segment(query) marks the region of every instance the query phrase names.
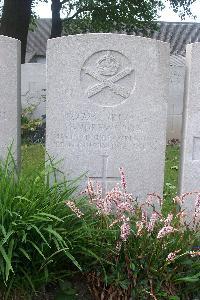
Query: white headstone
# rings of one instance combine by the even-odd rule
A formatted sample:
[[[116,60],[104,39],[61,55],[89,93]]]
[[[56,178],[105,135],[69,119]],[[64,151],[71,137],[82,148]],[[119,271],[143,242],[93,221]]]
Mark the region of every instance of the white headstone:
[[[195,43],[187,46],[186,53],[186,83],[185,94],[184,107],[183,128],[182,149],[181,162],[180,185],[180,193],[200,191],[200,43]],[[192,212],[194,209],[194,197],[192,198],[188,198],[184,206]]]
[[[22,81],[21,84],[21,95],[22,109],[32,108],[32,116],[30,116],[34,119],[42,118],[42,116],[46,114],[46,64],[40,63],[26,63],[22,65],[21,76]]]
[[[165,43],[140,37],[115,34],[89,34],[83,35],[71,36],[48,40],[47,64],[47,150],[49,154],[57,159],[64,159],[60,169],[70,178],[75,178],[87,172],[87,176],[103,183],[104,190],[110,188],[119,181],[119,166],[124,167],[126,173],[129,190],[138,198],[146,198],[146,194],[150,192],[162,193],[163,185],[166,137],[169,55],[169,46]]]
[[[179,56],[172,55],[171,57],[170,55],[170,74],[169,91],[168,114],[167,136],[167,140],[172,139],[181,139],[182,122],[183,106],[184,89],[185,71],[185,58],[179,55]]]
[[[0,36],[0,104],[1,102],[0,109],[0,160],[5,159],[9,148],[12,143],[12,151],[18,165],[20,161],[20,140],[21,136],[20,129],[21,106],[20,99],[20,90],[21,76],[20,72],[21,68],[21,49],[19,41],[10,37]]]

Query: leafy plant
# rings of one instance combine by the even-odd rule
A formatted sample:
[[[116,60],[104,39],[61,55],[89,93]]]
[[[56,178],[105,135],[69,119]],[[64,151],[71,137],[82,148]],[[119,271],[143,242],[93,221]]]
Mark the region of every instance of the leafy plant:
[[[48,283],[60,282],[60,291],[56,294],[57,299],[75,299],[75,289],[66,279],[70,281],[74,274],[78,273],[85,277],[90,287],[93,299],[123,299],[130,298],[143,300],[152,299],[177,299],[187,300],[198,296],[200,284],[200,266],[199,253],[200,241],[199,228],[200,206],[200,195],[196,193],[196,202],[192,221],[189,225],[184,210],[177,210],[177,203],[181,206],[192,193],[174,198],[167,210],[161,197],[151,193],[143,204],[138,203],[127,191],[126,181],[123,170],[121,170],[121,187],[117,186],[111,191],[103,195],[101,185],[89,181],[86,191],[86,195],[77,195],[76,188],[79,181],[56,180],[57,166],[52,162],[34,172],[32,168],[21,174],[17,173],[11,154],[7,160],[0,163],[0,286],[2,293],[1,299],[7,299],[16,296],[20,299],[26,299]]]
[[[70,222],[72,230],[76,230],[78,239],[78,230],[82,224],[75,219],[72,213],[67,214],[67,210],[63,210],[64,202],[71,196],[75,189],[72,183],[65,182],[59,183],[55,182],[51,187],[49,181],[50,176],[52,177],[53,166],[49,166],[46,172],[44,170],[36,176],[25,178],[17,173],[11,154],[9,154],[7,160],[0,163],[0,285],[6,299],[12,294],[17,291],[36,292],[41,285],[63,276],[64,272],[66,272],[72,264],[81,271],[81,267],[72,254],[72,243],[67,237],[71,227],[68,226]]]
[[[198,295],[200,286],[200,254],[199,250],[200,240],[200,194],[196,193],[196,202],[193,215],[186,215],[187,212],[183,209],[177,210],[177,203],[181,207],[188,196],[195,195],[195,193],[188,193],[174,198],[171,207],[171,212],[166,213],[163,207],[163,202],[162,198],[155,194],[150,194],[144,203],[140,204],[127,192],[126,182],[123,170],[121,170],[121,188],[117,186],[102,196],[102,189],[100,185],[89,181],[86,191],[90,205],[96,208],[98,214],[103,220],[104,228],[114,232],[116,237],[111,240],[107,240],[107,243],[113,243],[113,251],[108,258],[107,254],[102,252],[103,257],[111,263],[109,264],[104,263],[104,270],[97,264],[93,270],[88,276],[91,289],[96,292],[93,295],[94,299],[109,299],[113,297],[117,297],[139,299],[191,299]]]
[[[59,176],[60,182],[56,180],[57,167],[51,160],[46,163],[46,168],[38,168],[38,172],[32,172],[31,168],[29,173],[18,173],[16,169],[12,156],[9,152],[6,162],[0,162],[0,294],[1,299],[9,299],[15,296],[19,298],[28,299],[29,295],[35,293],[44,285],[58,281],[72,275],[75,272],[87,271],[97,264],[103,267],[103,261],[106,261],[102,254],[102,248],[105,255],[111,252],[111,246],[109,249],[109,243],[112,233],[104,229],[101,218],[95,218],[95,210],[86,203],[82,197],[76,195],[76,203],[81,206],[84,212],[84,218],[75,218],[76,215],[66,203],[69,204],[78,184],[78,181],[67,181]],[[62,294],[67,292],[62,289]]]

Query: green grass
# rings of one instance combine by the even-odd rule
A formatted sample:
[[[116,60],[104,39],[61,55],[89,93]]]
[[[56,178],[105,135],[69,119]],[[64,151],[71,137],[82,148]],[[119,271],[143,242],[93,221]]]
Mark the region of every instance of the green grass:
[[[166,154],[165,173],[165,195],[167,196],[170,194],[172,196],[176,195],[178,191],[178,182],[179,168],[180,152],[180,148],[178,145],[170,146],[167,146]]]
[[[178,182],[179,170],[180,150],[180,146],[176,145],[168,145],[166,151],[165,171],[164,186],[164,199],[165,199],[163,208],[166,214],[171,211],[172,203],[174,196],[178,194]]]
[[[45,149],[43,145],[39,144],[34,144],[32,145],[23,145],[22,148],[22,172],[23,176],[28,177],[29,174],[39,172],[44,168],[45,158]]]
[[[167,146],[166,154],[165,177],[165,182],[164,197],[169,201],[177,194],[178,190],[178,178],[179,168],[180,146],[176,145]],[[22,173],[24,176],[28,176],[28,174],[33,173],[40,171],[44,168],[45,156],[45,147],[39,144],[33,145],[22,145]]]

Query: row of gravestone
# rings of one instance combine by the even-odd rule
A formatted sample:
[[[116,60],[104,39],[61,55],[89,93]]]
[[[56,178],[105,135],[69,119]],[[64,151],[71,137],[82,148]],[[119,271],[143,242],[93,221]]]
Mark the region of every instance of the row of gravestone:
[[[101,182],[104,191],[120,180],[118,171],[120,166],[124,167],[130,192],[139,199],[144,199],[149,192],[154,192],[162,194],[163,186],[165,155],[169,72],[169,45],[159,41],[139,37],[115,34],[87,34],[53,39],[48,41],[47,60],[47,127],[46,148],[50,156],[61,159],[60,168],[69,179],[77,177],[87,172],[87,176]],[[200,164],[200,57],[200,44],[189,45],[187,49],[187,71],[185,95],[185,104],[180,191],[185,192],[198,190],[199,186]],[[1,35],[0,40],[0,97],[1,101],[0,112],[0,158],[4,159],[9,145],[13,143],[13,150],[18,165],[20,160],[20,43],[16,40]],[[192,209],[193,203],[187,205]]]

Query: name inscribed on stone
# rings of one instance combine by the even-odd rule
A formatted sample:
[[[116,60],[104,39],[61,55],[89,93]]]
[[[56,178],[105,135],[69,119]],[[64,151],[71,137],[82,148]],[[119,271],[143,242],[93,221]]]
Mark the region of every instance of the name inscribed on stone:
[[[74,113],[76,112],[68,112],[64,114],[65,125],[64,128],[68,128],[67,132],[54,132],[53,139],[57,147],[62,147],[66,146],[70,148],[80,149],[92,149],[96,150],[105,149],[114,149],[117,147],[121,149],[129,148],[133,144],[139,144],[139,141],[136,140],[132,132],[134,128],[133,117],[131,113],[108,113],[103,121],[101,119],[98,115],[98,113],[92,112]]]

